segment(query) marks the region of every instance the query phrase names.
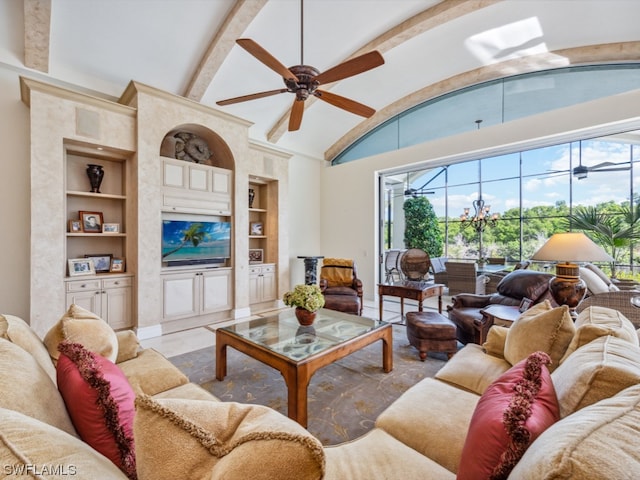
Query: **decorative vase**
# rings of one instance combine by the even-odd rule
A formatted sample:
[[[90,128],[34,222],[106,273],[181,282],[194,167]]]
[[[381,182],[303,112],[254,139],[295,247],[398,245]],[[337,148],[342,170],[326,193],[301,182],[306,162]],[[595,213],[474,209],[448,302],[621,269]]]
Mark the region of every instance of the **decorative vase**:
[[[101,193],[99,189],[103,179],[104,175],[104,171],[101,165],[92,164],[88,164],[86,171],[90,182],[91,188],[91,193]]]
[[[254,189],[250,188],[249,187],[248,198],[249,204],[249,208],[253,208],[253,204],[255,196],[255,192]]]
[[[307,326],[312,325],[315,320],[317,312],[311,312],[301,307],[296,307],[295,312],[296,317],[300,325]]]

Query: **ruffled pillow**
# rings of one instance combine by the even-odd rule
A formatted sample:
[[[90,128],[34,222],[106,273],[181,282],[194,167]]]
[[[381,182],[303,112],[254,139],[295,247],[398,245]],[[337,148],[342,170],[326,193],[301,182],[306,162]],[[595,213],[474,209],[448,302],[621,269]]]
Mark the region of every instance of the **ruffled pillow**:
[[[554,387],[547,366],[550,362],[549,356],[543,352],[535,352],[503,374],[500,378],[490,385],[480,399],[473,414],[461,456],[461,460],[457,475],[457,480],[498,479],[506,479],[513,468],[533,441],[545,430],[559,420],[559,408]]]
[[[133,423],[135,412],[135,394],[121,370],[112,362],[87,350],[77,343],[63,342],[59,344],[60,355],[56,366],[58,387],[75,428],[82,440],[116,464],[130,479],[136,479],[136,467],[133,434]]]

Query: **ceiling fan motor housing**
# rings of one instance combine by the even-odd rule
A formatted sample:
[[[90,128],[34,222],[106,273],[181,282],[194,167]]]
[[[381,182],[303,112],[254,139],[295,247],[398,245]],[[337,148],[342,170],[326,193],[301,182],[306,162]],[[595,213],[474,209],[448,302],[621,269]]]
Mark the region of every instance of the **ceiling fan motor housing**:
[[[284,82],[287,87],[288,91],[296,94],[296,99],[304,101],[311,95],[314,93],[319,84],[319,83],[313,80],[320,72],[314,67],[306,65],[298,65],[288,68],[298,79],[298,83],[293,79],[288,79],[283,77]]]

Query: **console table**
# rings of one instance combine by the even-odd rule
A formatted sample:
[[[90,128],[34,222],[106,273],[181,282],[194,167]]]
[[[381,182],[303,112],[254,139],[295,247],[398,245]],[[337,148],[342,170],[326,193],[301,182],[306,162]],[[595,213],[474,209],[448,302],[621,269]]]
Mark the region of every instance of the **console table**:
[[[444,285],[435,283],[432,281],[417,281],[406,280],[402,281],[389,283],[382,283],[378,284],[379,303],[379,317],[382,322],[383,316],[383,298],[385,295],[399,297],[401,308],[401,318],[404,319],[404,299],[406,298],[418,301],[418,311],[423,312],[423,301],[429,297],[438,296],[438,312],[442,314],[442,296],[444,289]]]

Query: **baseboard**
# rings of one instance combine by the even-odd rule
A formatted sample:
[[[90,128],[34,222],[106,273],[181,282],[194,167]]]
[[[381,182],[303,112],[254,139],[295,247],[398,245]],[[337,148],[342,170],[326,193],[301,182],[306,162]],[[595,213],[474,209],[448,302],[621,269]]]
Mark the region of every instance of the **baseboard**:
[[[162,336],[162,328],[160,324],[144,327],[138,327],[136,330],[136,334],[139,340],[144,340],[148,339]]]

